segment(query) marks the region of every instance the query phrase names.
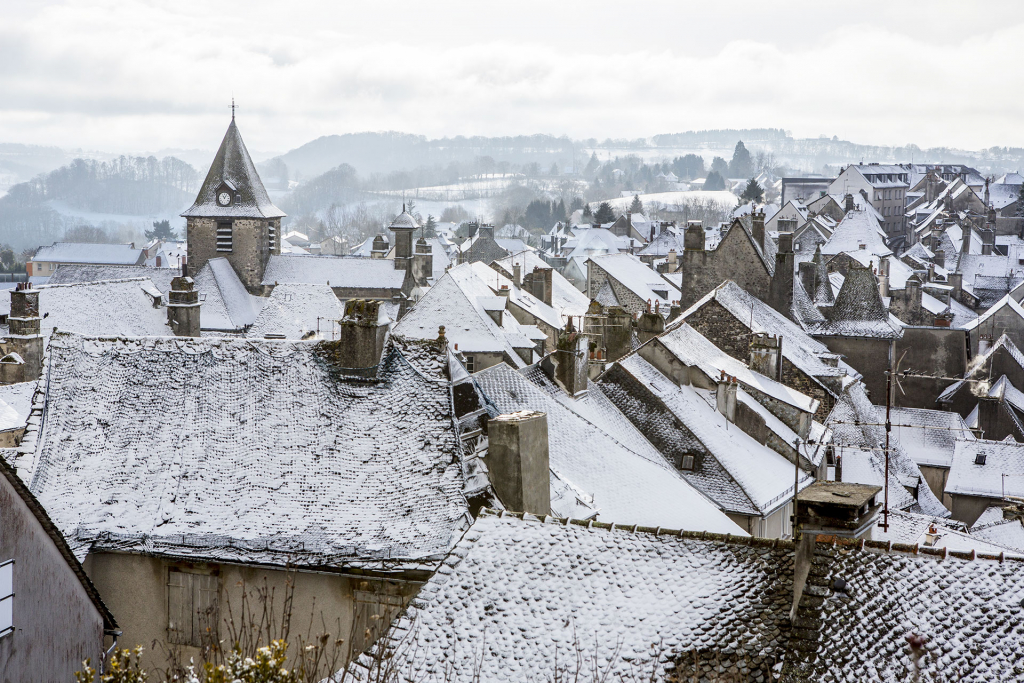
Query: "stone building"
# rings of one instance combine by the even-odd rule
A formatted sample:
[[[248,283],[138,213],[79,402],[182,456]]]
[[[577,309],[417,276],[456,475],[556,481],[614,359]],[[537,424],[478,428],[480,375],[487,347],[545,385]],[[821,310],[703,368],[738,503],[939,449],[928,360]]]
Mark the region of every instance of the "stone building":
[[[281,219],[286,215],[272,203],[247,151],[232,114],[231,122],[193,205],[181,215],[187,219],[188,266],[190,273],[198,273],[211,258],[226,257],[247,290],[255,294],[259,293],[270,256],[281,253],[280,235]]]

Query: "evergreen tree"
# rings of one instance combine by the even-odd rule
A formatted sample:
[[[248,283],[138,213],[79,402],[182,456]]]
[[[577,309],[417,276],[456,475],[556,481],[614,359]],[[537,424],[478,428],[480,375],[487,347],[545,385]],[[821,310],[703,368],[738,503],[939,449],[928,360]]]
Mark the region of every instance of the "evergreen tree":
[[[153,230],[145,231],[146,238],[150,240],[155,239],[159,239],[163,241],[177,240],[177,236],[171,228],[168,220],[162,220],[153,222]]]
[[[729,165],[729,177],[736,178],[747,177],[753,174],[753,161],[749,152],[744,145],[742,141],[738,141],[732,159]]]
[[[596,155],[596,152],[592,152],[592,155],[585,168],[584,171],[585,174],[590,175],[596,172],[600,165],[600,163]]]
[[[434,217],[430,214],[428,214],[427,220],[424,226],[424,237],[433,238],[437,236],[436,230],[437,226],[437,223]]]
[[[679,177],[683,179],[691,179],[701,177],[705,174],[704,159],[696,154],[688,154],[682,157],[678,157],[674,159],[671,165],[671,170]]]
[[[584,220],[592,218],[593,215],[591,210],[589,204],[584,204],[583,209],[582,217]]]
[[[601,202],[594,216],[595,222],[603,225],[609,223],[613,223],[617,218],[617,217],[609,202]]]
[[[557,203],[552,202],[552,211],[551,220],[554,222],[564,222],[567,218],[566,206],[563,199],[560,197]]]
[[[728,175],[728,163],[721,157],[716,156],[713,160],[710,170],[711,173],[716,173],[724,178],[724,177]]]
[[[629,212],[633,214],[642,214],[644,210],[643,204],[639,199],[638,195],[635,194],[632,201],[630,205]]]
[[[740,198],[743,203],[756,202],[762,202],[764,197],[764,191],[754,178],[750,178],[746,187],[740,197]]]
[[[1024,184],[1022,184],[1019,191],[1018,195],[1016,213],[1015,211],[1017,217],[1024,217]]]
[[[711,171],[708,175],[702,189],[705,191],[718,191],[726,189],[726,183],[724,178],[716,171]]]

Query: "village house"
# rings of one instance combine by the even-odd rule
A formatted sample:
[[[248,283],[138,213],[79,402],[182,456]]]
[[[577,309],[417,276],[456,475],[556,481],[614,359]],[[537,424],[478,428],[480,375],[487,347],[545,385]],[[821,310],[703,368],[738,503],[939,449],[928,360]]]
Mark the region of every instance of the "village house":
[[[636,317],[655,305],[667,315],[673,305],[678,306],[680,295],[679,288],[667,278],[650,268],[638,258],[630,254],[609,254],[602,256],[595,256],[587,259],[587,296],[607,306],[618,305]]]
[[[1000,504],[1009,497],[1018,500],[1024,497],[1024,445],[1011,440],[1000,440],[977,439],[957,441],[945,490],[952,500],[952,517],[972,526],[990,506]]]
[[[105,244],[57,242],[49,246],[40,247],[26,265],[27,274],[35,284],[44,284],[61,265],[124,266],[133,266],[144,265],[146,260],[145,250],[135,248],[135,244]]]
[[[910,187],[908,170],[899,165],[872,164],[851,165],[842,170],[829,187],[829,194],[855,194],[862,193],[882,217],[882,227],[889,240],[894,244],[907,242],[905,221],[906,193]]]

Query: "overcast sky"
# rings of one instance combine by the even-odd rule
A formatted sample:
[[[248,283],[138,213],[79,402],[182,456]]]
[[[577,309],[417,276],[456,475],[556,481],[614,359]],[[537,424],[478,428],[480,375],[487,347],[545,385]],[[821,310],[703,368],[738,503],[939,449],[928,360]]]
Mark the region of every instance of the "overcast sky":
[[[236,2],[175,0],[44,1],[0,0],[0,140],[122,152],[180,148],[215,148],[224,132],[232,95],[239,101],[238,119],[250,149],[285,151],[322,135],[371,130],[397,130],[432,136],[546,133],[576,137],[638,137],[703,128],[781,127],[800,137],[833,136],[865,143],[979,148],[997,145],[1024,146],[1024,6],[1023,2],[785,1],[562,2],[522,0],[506,3],[432,1]]]

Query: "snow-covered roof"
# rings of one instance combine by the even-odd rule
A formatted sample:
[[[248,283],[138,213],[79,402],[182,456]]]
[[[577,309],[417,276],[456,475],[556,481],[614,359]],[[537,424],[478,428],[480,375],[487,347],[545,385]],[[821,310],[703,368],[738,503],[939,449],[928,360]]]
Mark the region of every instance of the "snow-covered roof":
[[[845,388],[825,424],[833,430],[833,444],[836,455],[842,459],[842,481],[881,486],[885,485],[884,426],[880,426],[875,406],[871,404],[862,382],[853,382]],[[896,437],[890,440],[889,475],[889,503],[891,508],[906,510],[948,518],[949,513],[924,482],[919,467]],[[904,482],[919,483],[917,501],[904,487]]]
[[[407,212],[403,204],[403,211],[389,224],[388,229],[392,230],[397,229],[418,229],[420,226],[416,219],[408,211]]]
[[[227,258],[220,257],[209,260],[195,277],[195,287],[201,294],[202,305],[200,311],[201,329],[224,332],[232,332],[239,331],[253,324],[265,299],[249,295]]]
[[[825,344],[811,337],[799,326],[762,301],[752,296],[732,280],[723,283],[695,303],[681,315],[683,320],[692,316],[711,300],[716,301],[732,314],[739,322],[751,328],[751,332],[762,333],[783,337],[783,356],[810,377],[834,377],[846,374],[845,370],[838,366],[837,356],[831,352]]]
[[[1005,518],[1001,507],[995,506],[989,506],[975,522],[970,531],[971,535],[989,542],[1024,552],[1024,523],[1017,517]]]
[[[193,205],[180,215],[187,217],[273,218],[283,217],[287,215],[274,205],[266,191],[250,157],[233,118],[224,137]],[[225,207],[218,202],[218,193],[222,189],[230,195],[230,202]]]
[[[844,252],[860,250],[862,246],[870,253],[883,256],[892,254],[891,250],[885,245],[884,234],[876,218],[865,211],[855,210],[848,213],[837,225],[831,236],[821,247],[822,254],[833,255]]]
[[[138,265],[143,257],[144,250],[135,248],[133,244],[109,244],[87,243],[56,242],[49,246],[41,246],[31,260],[37,262],[76,263],[89,264],[124,265]]]
[[[279,283],[324,284],[336,288],[401,289],[407,271],[395,269],[394,260],[322,255],[308,256],[272,255],[269,260],[262,283],[265,287]]]
[[[0,401],[4,405],[0,413],[0,430],[10,429],[25,426],[31,409],[32,400],[37,386],[37,381],[29,381],[0,386]]]
[[[439,369],[445,358],[424,344],[395,341],[385,352],[375,381],[349,381],[332,370],[319,346],[309,342],[203,339],[100,340],[61,334],[51,340],[45,394],[36,397],[31,428],[22,445],[19,470],[66,537],[95,547],[209,560],[295,566],[340,567],[363,563],[382,569],[436,563],[456,540],[468,515],[448,384]]]
[[[601,520],[621,520],[622,524],[679,525],[686,529],[745,534],[711,502],[685,480],[665,459],[592,384],[590,390],[595,395],[573,400],[543,376],[531,373],[539,385],[502,362],[473,376],[487,399],[494,404],[499,414],[529,409],[547,412],[550,467],[553,473],[590,496]],[[553,499],[552,512],[557,515],[566,515],[565,502],[559,510]]]
[[[461,683],[498,680],[516,683],[543,680],[704,680],[706,671],[741,671],[736,680],[904,680],[910,667],[904,637],[913,633],[929,635],[924,677],[951,672],[971,683],[1014,677],[1024,639],[1020,629],[997,626],[1017,623],[1024,586],[1024,573],[1017,559],[972,559],[972,554],[882,543],[842,540],[817,546],[813,569],[798,614],[807,628],[791,627],[793,542],[712,537],[683,532],[538,519],[530,515],[492,514],[485,511],[454,549],[450,560],[428,581],[389,635],[383,660],[406,681]],[[376,673],[353,665],[357,680],[377,680]],[[845,592],[834,589],[841,577]]]
[[[909,456],[919,465],[949,467],[952,459],[955,443],[958,439],[973,440],[975,437],[957,412],[914,408],[891,408],[892,435],[896,437]],[[875,422],[885,423],[885,406],[875,406],[876,412]]]
[[[586,228],[577,225],[573,229],[573,236],[568,238],[561,248],[562,255],[568,259],[606,254],[612,254],[628,250],[630,245],[629,238],[621,237],[607,229],[598,227]]]
[[[251,338],[262,338],[272,335],[276,337],[296,340],[309,338],[330,339],[338,321],[344,316],[344,309],[331,288],[325,285],[295,284],[280,284],[274,288],[246,335]]]
[[[981,553],[993,555],[1018,555],[1011,546],[995,543],[973,532],[968,533],[963,523],[905,511],[891,510],[889,514],[889,527],[887,531],[878,526],[872,529],[871,538],[876,541],[924,546],[940,550]]]
[[[561,274],[556,270],[552,269],[552,300],[551,307],[564,317],[585,315],[589,305],[589,298],[578,289]],[[533,251],[514,253],[513,255],[493,262],[502,268],[506,273],[513,274],[513,266],[518,263],[521,267],[521,272],[524,277],[536,268],[550,268],[552,267]]]
[[[997,441],[977,439],[957,441],[945,490],[947,494],[987,497],[999,499],[1005,496],[1024,497],[1024,444],[1008,441]]]
[[[128,279],[61,285],[45,285],[38,287],[42,334],[50,336],[54,329],[86,335],[135,337],[174,335],[168,324],[166,308],[154,306],[154,286],[147,278]]]
[[[998,313],[1002,311],[1010,312],[1014,313],[1024,321],[1024,308],[1008,294],[1007,294],[982,314],[970,322],[964,325],[964,329],[971,330],[978,328],[991,319]]]
[[[662,308],[666,308],[680,299],[680,292],[678,288],[644,263],[638,257],[628,254],[622,253],[594,256],[589,259],[622,285],[631,291],[644,301],[650,301],[653,307],[655,302],[659,302]]]
[[[46,284],[72,284],[108,280],[138,278],[145,278],[150,280],[161,292],[165,293],[170,291],[172,279],[180,275],[180,270],[176,268],[159,268],[143,266],[98,265],[89,264],[61,264]]]
[[[875,277],[870,268],[851,267],[848,271],[834,303],[826,313],[827,320],[818,324],[808,332],[818,336],[838,336],[888,339],[901,338],[903,334],[902,323],[888,312],[881,298]]]
[[[618,362],[601,380],[601,387],[617,406],[656,444],[668,440],[692,454],[705,454],[701,467],[681,473],[689,482],[729,512],[752,515],[767,514],[784,504],[793,494],[794,467],[788,460],[729,423],[702,391],[691,385],[678,386],[638,354],[631,354]],[[645,400],[637,393],[638,385],[643,387],[655,401]],[[810,476],[802,474],[801,487],[811,482]]]

